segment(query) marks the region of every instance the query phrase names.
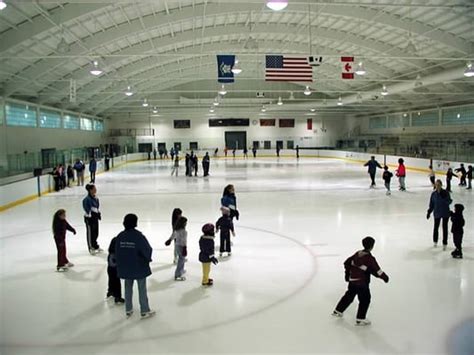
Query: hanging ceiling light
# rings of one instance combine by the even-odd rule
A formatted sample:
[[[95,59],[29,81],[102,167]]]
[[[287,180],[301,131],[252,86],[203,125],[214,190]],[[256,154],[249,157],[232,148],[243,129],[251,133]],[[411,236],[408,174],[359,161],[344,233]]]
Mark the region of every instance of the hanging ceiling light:
[[[459,113],[458,112],[456,117],[459,118],[457,119],[461,118],[461,114]]]
[[[217,96],[214,100],[213,105],[215,106],[219,106],[219,102]]]
[[[99,67],[97,59],[92,62],[92,68],[90,70],[90,74],[95,75],[93,76],[98,76],[102,74],[103,72]]]
[[[278,99],[277,105],[281,106],[282,104],[283,106],[283,100],[282,102],[281,95]]]
[[[152,112],[155,114],[159,113],[158,112],[158,110],[156,106],[154,106]]]
[[[242,72],[242,70],[239,65],[238,67],[239,59],[238,61],[236,58],[235,63],[231,70],[233,74],[238,75]]]
[[[310,112],[314,112],[317,110],[315,108],[311,108],[310,111]]]
[[[414,88],[418,88],[423,86],[423,82],[421,80],[421,76],[418,74],[416,77],[414,86],[416,87]]]
[[[466,70],[464,72],[464,76],[467,77],[473,77],[474,75],[474,68],[472,63],[468,63],[467,66]]]
[[[342,106],[343,105],[342,98],[343,97],[339,96],[337,104],[338,106]]]
[[[366,74],[366,71],[362,62],[359,62],[355,71],[355,74],[362,76]]]
[[[266,112],[266,108],[264,104],[261,109],[261,112],[264,112],[262,113]]]
[[[269,8],[274,11],[280,11],[284,9],[288,6],[288,0],[267,0],[266,5]]]
[[[144,107],[148,107],[149,105],[149,103],[148,103],[146,98],[144,98],[142,105]]]
[[[6,8],[7,6],[7,4],[2,0],[0,0],[0,10],[2,10]]]
[[[215,111],[213,106],[211,106],[209,110],[210,113],[214,113]]]
[[[129,97],[133,95],[135,93],[132,90],[130,85],[128,85],[124,93],[125,95]]]
[[[311,95],[312,92],[309,86],[306,86],[306,87],[303,93],[305,93],[303,94],[307,96]]]
[[[385,85],[384,84],[381,92],[381,95],[384,96],[388,95],[388,91]]]
[[[218,92],[219,94],[223,96],[227,94],[227,92],[225,88],[225,86],[226,85],[222,84],[221,88]]]

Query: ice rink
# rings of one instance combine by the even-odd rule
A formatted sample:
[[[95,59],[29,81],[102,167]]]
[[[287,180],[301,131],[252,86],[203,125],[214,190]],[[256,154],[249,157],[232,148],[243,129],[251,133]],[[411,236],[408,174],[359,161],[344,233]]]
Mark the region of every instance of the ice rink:
[[[454,185],[452,199],[465,205],[464,260],[453,260],[450,254],[453,248],[451,233],[448,251],[432,248],[432,221],[425,218],[431,189],[427,174],[407,171],[407,192],[398,192],[396,178],[392,182],[393,196],[386,196],[379,173],[376,189],[370,190],[366,168],[354,163],[325,159],[301,159],[298,163],[294,158],[229,160],[211,160],[211,177],[187,178],[182,165],[179,178],[170,176],[171,163],[160,161],[131,163],[96,177],[102,214],[99,243],[105,250],[111,238],[122,230],[121,222],[126,212],[139,215],[139,229],[146,235],[154,249],[153,275],[148,279],[150,306],[158,312],[153,319],[140,320],[137,314],[126,320],[123,307],[104,299],[107,287],[106,254],[91,257],[87,250],[81,202],[86,190],[76,187],[52,194],[1,213],[0,278],[1,316],[0,335],[0,354],[83,354],[200,353],[217,354],[234,352],[265,353],[414,354],[466,354],[474,349],[474,295],[473,194]],[[372,278],[372,302],[368,317],[373,323],[368,327],[354,327],[357,302],[348,309],[343,319],[335,319],[330,315],[345,290],[343,261],[361,247],[360,240],[368,234],[377,239],[373,254],[390,278],[390,284]],[[210,272],[216,284],[208,289],[201,287],[201,266],[197,259],[200,228],[206,222],[215,222],[219,216],[220,199],[224,185],[234,183],[241,217],[236,223],[233,256],[223,260]],[[187,281],[175,283],[171,249],[163,246],[171,231],[170,218],[174,207],[180,207],[189,221]],[[56,251],[50,225],[53,213],[60,208],[66,208],[69,222],[78,230],[78,235],[67,234],[68,257],[76,266],[66,273],[56,273]],[[135,310],[138,305],[135,288]]]

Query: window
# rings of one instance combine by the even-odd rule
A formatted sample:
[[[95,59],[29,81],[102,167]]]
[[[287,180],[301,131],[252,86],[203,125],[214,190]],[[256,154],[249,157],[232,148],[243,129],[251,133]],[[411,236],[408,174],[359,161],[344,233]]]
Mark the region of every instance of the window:
[[[37,120],[36,107],[28,105],[12,103],[8,103],[6,106],[6,121],[8,126],[16,126],[33,127],[37,127]]]
[[[437,126],[439,122],[439,111],[437,110],[432,110],[434,111],[413,112],[412,115],[412,126]]]
[[[397,114],[389,115],[388,122],[388,127],[391,128],[397,128],[408,127],[409,125],[410,119],[408,113],[403,113],[405,114]]]
[[[80,124],[79,119],[77,116],[75,116],[67,114],[68,115],[64,115],[63,120],[63,127],[66,129],[79,129]]]
[[[40,112],[40,127],[45,128],[62,128],[61,123],[61,115],[59,112],[55,111],[45,110],[41,109]]]
[[[80,121],[80,126],[81,130],[85,130],[89,131],[93,130],[92,121],[91,119],[87,118],[81,118]]]
[[[386,117],[371,117],[369,120],[369,128],[372,129],[377,129],[386,128],[387,126]]]
[[[191,128],[191,125],[190,120],[174,120],[174,128],[177,129]]]
[[[104,125],[103,121],[98,120],[94,120],[94,131],[96,131],[103,132],[104,130]]]
[[[474,125],[474,106],[462,106],[464,107],[451,108],[447,108],[442,110],[442,121],[443,125]]]
[[[279,119],[279,127],[282,128],[294,128],[295,126],[295,120],[293,119]]]
[[[220,127],[239,126],[249,126],[249,119],[238,119],[231,118],[227,119],[209,119],[209,127]]]
[[[276,126],[276,119],[260,119],[260,126],[265,127]]]

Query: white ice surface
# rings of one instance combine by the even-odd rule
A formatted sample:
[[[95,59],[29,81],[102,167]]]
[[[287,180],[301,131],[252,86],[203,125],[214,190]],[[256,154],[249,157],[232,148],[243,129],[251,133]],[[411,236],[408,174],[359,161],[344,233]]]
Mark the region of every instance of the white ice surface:
[[[431,188],[426,174],[408,171],[407,192],[398,192],[393,179],[393,195],[387,198],[380,178],[376,190],[368,190],[369,179],[364,168],[356,164],[324,159],[280,159],[211,161],[211,176],[207,178],[170,177],[170,163],[158,161],[134,163],[96,177],[102,213],[99,242],[105,250],[110,239],[120,231],[123,215],[132,212],[139,216],[139,229],[147,236],[154,249],[153,275],[148,279],[150,304],[157,312],[157,317],[141,321],[137,315],[126,321],[123,308],[104,300],[107,282],[106,255],[90,256],[87,251],[81,204],[85,191],[77,187],[49,195],[1,213],[0,266],[0,354],[101,354],[202,353],[217,354],[235,352],[298,353],[421,354],[453,353],[466,342],[473,346],[474,291],[473,194],[454,185],[453,200],[465,204],[464,260],[453,260],[451,233],[448,252],[433,248],[431,239],[432,221],[425,218]],[[373,253],[391,279],[388,285],[377,279],[372,280],[372,302],[368,316],[374,323],[365,329],[354,326],[357,301],[348,310],[342,320],[329,316],[346,287],[342,262],[360,247],[360,239],[367,235],[373,236],[377,242]],[[216,285],[206,290],[200,286],[201,266],[197,259],[200,228],[205,222],[215,222],[219,216],[220,197],[224,186],[229,183],[235,184],[241,218],[236,224],[233,255],[211,270]],[[170,214],[174,207],[181,207],[189,220],[189,261],[186,266],[188,281],[179,283],[173,280],[172,250],[163,246],[170,233]],[[52,215],[57,208],[66,208],[69,222],[78,230],[77,236],[67,235],[68,258],[77,265],[65,274],[55,273],[56,251],[50,229]]]

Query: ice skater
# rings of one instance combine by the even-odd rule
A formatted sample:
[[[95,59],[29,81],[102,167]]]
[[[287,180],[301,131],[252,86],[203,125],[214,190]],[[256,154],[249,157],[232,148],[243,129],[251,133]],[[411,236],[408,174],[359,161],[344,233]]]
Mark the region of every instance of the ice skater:
[[[117,237],[113,237],[109,245],[107,262],[108,288],[106,298],[113,297],[115,304],[119,305],[125,303],[125,301],[122,297],[122,293],[121,284],[120,278],[118,276],[117,263],[115,254],[116,248],[116,243]]]
[[[134,281],[137,281],[139,294],[139,298],[141,318],[148,318],[155,315],[155,311],[150,309],[148,300],[147,291],[146,278],[152,274],[150,264],[152,261],[152,248],[144,235],[136,229],[138,221],[138,217],[133,214],[127,214],[124,218],[123,224],[124,230],[117,236],[115,253],[116,257],[118,274],[120,278],[125,280],[125,309],[127,318],[133,316],[133,287]]]
[[[358,251],[344,262],[345,274],[345,281],[348,282],[348,289],[337,305],[332,315],[336,317],[342,317],[344,312],[350,305],[357,294],[359,301],[359,305],[356,318],[356,325],[361,326],[371,325],[371,322],[365,318],[371,301],[371,295],[369,286],[370,282],[370,276],[372,275],[377,278],[381,278],[385,283],[389,283],[389,277],[380,268],[375,258],[371,253],[376,241],[371,237],[367,237],[362,240],[363,250]]]
[[[429,219],[432,212],[434,216],[434,220],[433,239],[434,247],[437,247],[438,239],[439,227],[442,220],[443,240],[443,250],[446,250],[448,242],[448,225],[450,214],[450,207],[449,207],[452,202],[450,195],[448,191],[442,188],[442,181],[438,179],[435,183],[435,191],[433,191],[430,198],[429,207],[427,213],[427,219]]]
[[[451,231],[453,234],[453,240],[456,249],[450,254],[455,258],[463,258],[462,250],[463,230],[464,224],[465,226],[465,221],[463,217],[464,206],[461,204],[454,204],[454,212],[451,212],[451,217],[452,227]]]
[[[77,159],[73,167],[76,172],[77,178],[77,186],[83,186],[84,184],[84,174],[85,166],[83,162],[81,160]]]
[[[276,154],[278,158],[280,157],[280,153],[281,149],[280,145],[277,145],[276,150]]]
[[[454,177],[458,178],[456,174],[455,175],[452,169],[453,168],[448,168],[446,175],[446,192],[447,190],[450,194],[452,192],[451,187],[451,182],[453,178]]]
[[[99,222],[101,219],[101,214],[99,210],[99,200],[96,196],[97,192],[96,186],[92,184],[87,184],[86,189],[88,193],[86,197],[83,199],[82,203],[85,214],[84,219],[86,227],[88,249],[91,255],[94,255],[103,251],[99,246],[97,241],[99,233]]]
[[[459,186],[466,186],[466,178],[467,172],[465,168],[463,163],[461,163],[459,168],[458,168],[454,170],[456,173],[460,173],[461,175],[460,179]]]
[[[230,209],[230,217],[232,221],[234,217],[238,220],[239,220],[240,215],[238,210],[237,209],[237,205],[234,185],[230,184],[225,187],[225,188],[223,192],[223,195],[221,199],[221,205],[222,207],[226,207]]]
[[[74,182],[74,171],[71,165],[68,165],[67,170],[67,187],[71,187],[71,182]]]
[[[472,165],[470,165],[468,166],[467,175],[467,188],[468,190],[472,189],[473,170],[473,169]]]
[[[256,158],[257,152],[257,148],[254,146],[253,145],[252,151],[253,157]]]
[[[90,183],[94,184],[95,182],[96,173],[97,169],[97,162],[95,158],[94,157],[90,160],[89,165],[90,179]]]
[[[177,255],[177,266],[175,272],[175,281],[184,281],[187,279],[183,276],[186,272],[184,266],[186,261],[187,253],[187,232],[186,230],[187,220],[184,216],[180,216],[176,222],[173,233],[170,237],[165,243],[166,247],[170,245],[172,241],[175,243],[175,251]]]
[[[406,191],[405,181],[406,175],[406,169],[404,164],[404,160],[401,158],[399,158],[398,161],[399,165],[396,171],[396,174],[399,180],[399,190],[402,191]]]
[[[295,150],[296,152],[296,158],[299,159],[300,158],[299,153],[299,148],[300,150],[299,145],[297,145]]]
[[[429,168],[429,179],[432,185],[434,191],[435,187],[435,182],[436,180],[435,175],[436,177],[435,172],[432,165],[430,165]]]
[[[214,255],[215,246],[214,237],[215,239],[214,225],[210,223],[206,223],[202,228],[202,235],[199,241],[200,251],[199,256],[199,260],[202,264],[203,275],[202,280],[202,286],[213,286],[213,279],[209,278],[211,267],[211,263],[217,266],[218,262]]]
[[[194,172],[195,175],[193,176],[197,177],[198,175],[198,158],[196,154],[192,157],[192,165]],[[192,172],[191,170],[191,174],[192,176]]]
[[[386,195],[391,195],[390,184],[392,176],[393,178],[393,173],[392,173],[388,170],[388,166],[385,165],[384,167],[384,171],[382,177],[384,181],[384,184],[386,188]]]
[[[248,151],[247,147],[244,147],[243,152],[243,157],[247,159],[248,157]]]
[[[172,170],[171,172],[171,176],[176,175],[174,176],[178,176],[179,166],[179,157],[177,154],[174,160]]]
[[[236,149],[235,147],[232,151],[233,156],[234,160],[236,156]]]
[[[182,210],[179,208],[174,208],[172,212],[171,221],[172,230],[172,234],[175,232],[176,228],[177,221],[182,217]],[[173,264],[177,264],[178,260],[178,252],[177,248],[176,243],[174,243],[174,247],[173,256],[174,254]]]
[[[210,162],[210,157],[208,152],[206,152],[206,153],[202,160],[203,174],[204,178],[205,177],[209,176]]]
[[[216,223],[216,233],[220,232],[220,257],[223,257],[223,253],[226,252],[229,257],[231,256],[231,240],[230,236],[235,237],[235,233],[233,223],[230,217],[230,209],[226,207],[221,207],[222,215]]]
[[[57,272],[65,272],[69,268],[74,266],[68,259],[66,254],[66,232],[69,231],[76,235],[76,230],[67,222],[66,217],[66,212],[64,209],[60,209],[55,212],[53,217],[52,228],[55,242],[57,250]]]
[[[186,176],[190,176],[191,174],[191,164],[192,166],[191,156],[187,153],[186,152],[185,159],[185,174]]]
[[[375,181],[376,171],[377,168],[381,168],[382,170],[382,166],[375,160],[375,156],[372,156],[370,160],[363,165],[368,167],[368,174],[369,174],[371,179],[371,183],[370,188],[374,188],[376,185]]]

